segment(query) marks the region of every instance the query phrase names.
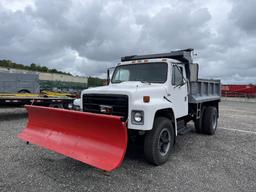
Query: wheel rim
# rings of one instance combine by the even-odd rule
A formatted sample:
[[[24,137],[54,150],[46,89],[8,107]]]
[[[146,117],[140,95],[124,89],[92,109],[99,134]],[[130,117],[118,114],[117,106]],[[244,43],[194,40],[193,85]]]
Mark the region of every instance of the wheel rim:
[[[168,128],[163,128],[165,129],[162,129],[159,135],[158,145],[159,151],[162,156],[165,156],[168,152],[170,147],[171,137],[170,132]]]
[[[216,129],[217,125],[217,113],[215,112],[214,111],[213,115],[212,119],[213,117],[212,122],[212,126],[214,130]]]

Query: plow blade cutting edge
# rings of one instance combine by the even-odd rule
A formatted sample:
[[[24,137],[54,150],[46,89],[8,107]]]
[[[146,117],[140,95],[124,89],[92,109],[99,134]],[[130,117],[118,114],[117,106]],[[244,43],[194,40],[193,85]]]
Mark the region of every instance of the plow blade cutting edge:
[[[72,111],[61,109],[33,106],[26,106],[29,118],[27,127],[17,136],[22,139],[67,156],[104,170],[111,171],[120,166],[125,155],[127,144],[127,128],[121,120],[121,117],[108,115],[97,114],[82,112]]]

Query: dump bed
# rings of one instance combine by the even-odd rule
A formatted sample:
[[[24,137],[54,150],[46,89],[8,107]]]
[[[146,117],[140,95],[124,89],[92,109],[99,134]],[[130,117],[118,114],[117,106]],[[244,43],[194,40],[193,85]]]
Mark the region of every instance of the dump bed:
[[[198,81],[192,82],[190,82],[190,88],[189,99],[189,103],[199,103],[211,101],[220,100],[221,89],[221,85],[220,80],[199,79],[198,79]]]

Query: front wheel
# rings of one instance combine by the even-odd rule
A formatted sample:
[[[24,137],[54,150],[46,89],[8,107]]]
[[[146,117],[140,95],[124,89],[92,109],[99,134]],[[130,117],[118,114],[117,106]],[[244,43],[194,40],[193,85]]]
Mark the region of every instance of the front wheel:
[[[172,123],[170,119],[163,117],[157,117],[154,122],[153,129],[149,132],[146,134],[144,142],[144,151],[145,157],[148,162],[156,165],[160,165],[166,162],[168,159],[173,149],[174,145],[175,135]]]

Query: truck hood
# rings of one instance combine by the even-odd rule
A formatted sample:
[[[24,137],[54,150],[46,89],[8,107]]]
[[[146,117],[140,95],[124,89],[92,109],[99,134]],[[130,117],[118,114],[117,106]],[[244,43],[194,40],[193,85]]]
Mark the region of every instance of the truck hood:
[[[131,82],[124,82],[115,84],[111,84],[107,86],[103,86],[94,88],[90,88],[86,90],[83,91],[83,94],[93,93],[112,94],[125,94],[129,95],[138,94],[138,92],[143,92],[143,94],[149,94],[153,92],[155,93],[159,93],[163,94],[163,92],[166,93],[166,89],[164,85],[165,84],[155,84],[143,83],[138,81],[135,81]]]

